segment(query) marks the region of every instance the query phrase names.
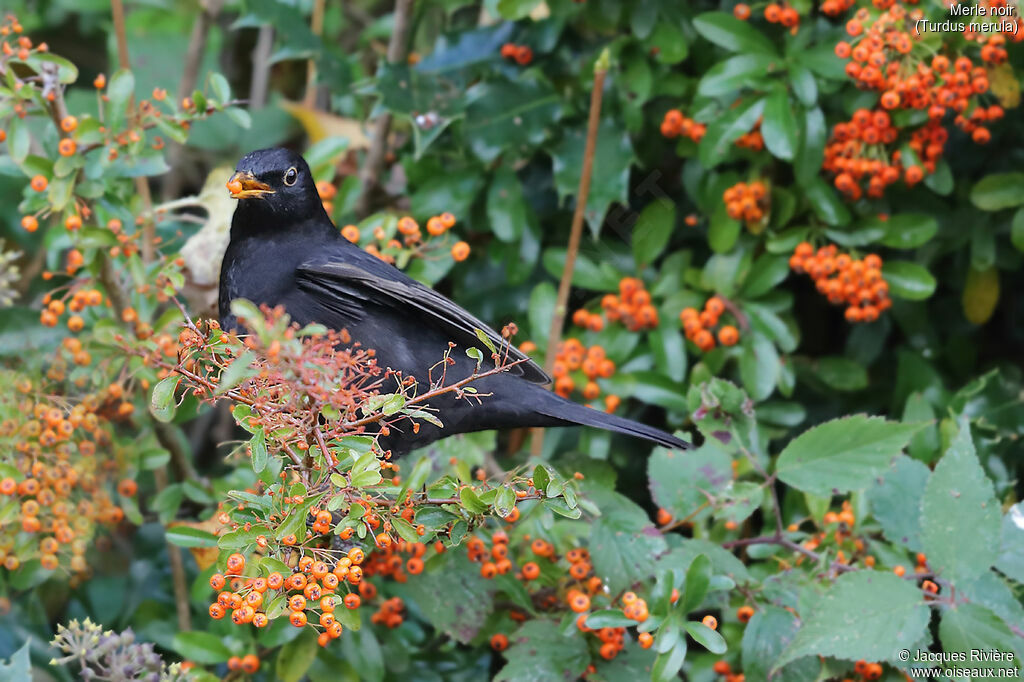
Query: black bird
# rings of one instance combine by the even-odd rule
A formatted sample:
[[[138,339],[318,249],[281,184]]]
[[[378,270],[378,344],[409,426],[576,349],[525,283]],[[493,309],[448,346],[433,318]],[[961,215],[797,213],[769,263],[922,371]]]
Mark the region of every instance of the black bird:
[[[281,305],[298,324],[318,323],[335,330],[347,329],[353,340],[375,350],[378,363],[428,385],[427,370],[437,364],[450,341],[458,345],[448,376],[458,379],[470,376],[476,363],[463,352],[471,346],[483,349],[485,369],[494,366],[474,330],[481,329],[497,347],[503,343],[500,335],[455,303],[346,240],[327,215],[306,162],[299,155],[278,147],[253,152],[242,158],[227,186],[238,202],[220,275],[219,312],[222,328],[233,329],[238,326],[229,306],[236,297],[271,306]],[[640,437],[671,448],[686,449],[687,443],[661,430],[566,400],[543,388],[551,380],[542,369],[513,346],[509,360],[527,360],[505,372],[481,379],[472,385],[481,393],[491,395],[476,402],[446,394],[431,402],[444,428],[423,422],[417,434],[397,423],[380,444],[398,454],[453,434],[499,428],[586,425]]]

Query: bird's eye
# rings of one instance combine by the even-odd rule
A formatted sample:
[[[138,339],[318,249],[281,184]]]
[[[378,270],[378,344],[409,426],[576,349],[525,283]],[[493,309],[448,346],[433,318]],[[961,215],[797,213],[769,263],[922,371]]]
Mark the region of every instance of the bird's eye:
[[[286,171],[283,180],[286,185],[291,186],[295,184],[297,180],[298,176],[297,170],[293,166]]]

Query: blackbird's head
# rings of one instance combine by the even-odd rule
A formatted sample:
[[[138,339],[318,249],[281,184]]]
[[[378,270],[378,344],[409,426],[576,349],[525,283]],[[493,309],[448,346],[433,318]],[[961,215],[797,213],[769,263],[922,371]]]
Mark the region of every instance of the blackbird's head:
[[[308,166],[302,156],[284,148],[269,148],[251,152],[241,159],[236,166],[236,171],[226,185],[232,197],[239,200],[238,212],[248,215],[263,215],[300,220],[311,217],[323,211],[322,203]]]

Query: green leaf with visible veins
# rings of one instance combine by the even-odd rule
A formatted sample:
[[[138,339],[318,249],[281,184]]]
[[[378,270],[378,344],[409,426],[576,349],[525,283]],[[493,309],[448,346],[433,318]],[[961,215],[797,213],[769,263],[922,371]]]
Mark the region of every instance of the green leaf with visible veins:
[[[801,490],[819,495],[832,495],[868,487],[873,481],[906,446],[913,434],[922,428],[924,424],[907,424],[887,421],[882,418],[854,415],[824,423],[806,431],[789,443],[777,460],[776,471],[782,481]]]
[[[888,572],[862,570],[843,574],[817,599],[809,613],[801,612],[803,622],[795,637],[775,663],[773,670],[805,656],[825,656],[847,660],[894,661],[900,648],[910,648],[926,634],[930,612],[917,585]]]
[[[954,582],[973,578],[987,571],[998,560],[1001,531],[1001,510],[991,482],[979,462],[971,436],[968,418],[964,415],[960,420],[958,434],[932,473],[924,492],[921,507],[921,538],[923,550],[927,555],[929,567],[944,578]]]

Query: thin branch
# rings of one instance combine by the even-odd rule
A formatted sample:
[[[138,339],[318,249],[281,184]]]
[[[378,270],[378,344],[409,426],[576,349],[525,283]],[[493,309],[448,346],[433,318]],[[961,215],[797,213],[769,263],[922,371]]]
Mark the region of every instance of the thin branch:
[[[142,240],[142,260],[147,264],[153,261],[155,254],[155,223],[150,216],[152,212],[152,197],[150,188],[145,176],[135,178],[136,191],[142,201],[143,209]],[[126,34],[124,9],[122,0],[112,0],[111,4],[114,27],[117,41],[119,65],[121,69],[131,70]],[[134,108],[134,98],[130,98],[127,106],[130,110]],[[137,122],[137,117],[133,116],[133,122]]]
[[[592,174],[605,78],[609,65],[608,53],[605,49],[595,64],[587,131],[582,168],[566,256],[549,332],[545,358],[545,371],[550,374],[554,365],[557,348],[561,340],[575,263],[581,239]],[[544,429],[534,427],[531,451],[535,457],[542,451]]]
[[[166,544],[175,598],[175,605],[178,623],[178,630],[183,631],[191,631],[191,617],[188,584],[180,549],[168,541]],[[158,494],[167,487],[167,473],[165,468],[159,468],[154,471],[154,478]]]
[[[316,105],[317,93],[316,82],[317,74],[316,63],[314,59],[307,60],[307,78],[305,94],[303,102],[304,106],[308,109],[313,109]],[[311,32],[318,37],[322,36],[325,10],[325,0],[314,0],[314,3],[311,20]]]
[[[249,97],[251,110],[261,109],[265,105],[267,97],[270,67],[270,57],[274,40],[274,27],[268,24],[260,27],[257,42],[252,55],[252,77]]]
[[[392,118],[390,113],[383,113],[375,122],[370,146],[360,173],[361,190],[355,205],[356,216],[362,218],[369,214],[372,202],[372,194],[379,184],[385,158],[387,140],[390,130]],[[396,0],[393,30],[389,43],[386,56],[388,63],[393,64],[404,62],[407,56],[407,40],[410,22],[410,17],[413,0]]]
[[[197,86],[199,73],[205,53],[210,29],[221,9],[224,0],[207,0],[199,2],[199,12],[195,20],[186,53],[185,61],[177,93],[178,102],[191,95]],[[172,171],[163,181],[162,196],[166,199],[174,198],[180,191],[182,182],[181,165],[184,154],[184,144],[175,143],[169,148],[167,161]]]

